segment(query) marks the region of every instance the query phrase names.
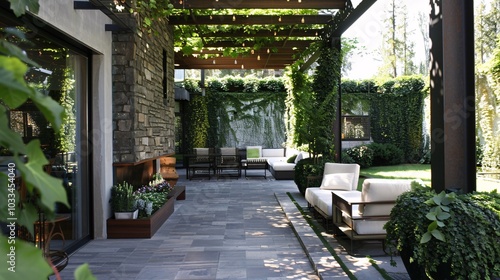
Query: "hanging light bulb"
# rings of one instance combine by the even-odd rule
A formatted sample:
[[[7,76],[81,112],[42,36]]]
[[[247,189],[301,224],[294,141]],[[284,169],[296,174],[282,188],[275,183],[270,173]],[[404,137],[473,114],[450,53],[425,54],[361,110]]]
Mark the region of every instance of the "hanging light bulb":
[[[279,16],[278,21],[281,22],[282,20],[281,16]]]
[[[244,65],[242,63],[241,68],[242,69],[244,69]]]
[[[182,0],[181,0],[179,0],[179,4],[181,4],[182,6],[183,2]]]
[[[252,49],[251,52],[251,54],[254,54],[254,49]]]
[[[270,49],[268,47],[267,51],[268,55],[270,53]]]
[[[237,60],[235,58],[234,63],[235,64],[237,64]]]
[[[214,19],[213,18],[212,15],[209,16],[210,20]]]
[[[212,62],[215,66],[216,62],[215,59],[214,58]]]
[[[237,20],[236,19],[235,15],[233,15],[232,20],[233,22]]]
[[[275,30],[274,32],[274,36],[277,36],[277,32]]]
[[[245,43],[243,41],[242,46],[245,47]]]
[[[298,3],[301,3],[303,1],[299,0],[298,1]]]
[[[261,58],[259,54],[257,57],[257,61],[258,59],[260,62]]]
[[[305,18],[303,17],[302,16],[301,23],[304,23],[305,22]]]

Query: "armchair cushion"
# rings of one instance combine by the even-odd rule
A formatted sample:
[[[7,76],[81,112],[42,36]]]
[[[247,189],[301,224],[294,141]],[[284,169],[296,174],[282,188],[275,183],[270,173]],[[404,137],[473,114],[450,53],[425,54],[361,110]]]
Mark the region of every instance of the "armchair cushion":
[[[344,190],[349,191],[352,187],[353,173],[333,173],[331,174],[327,174],[323,176],[322,182],[320,187],[321,189],[338,190]]]
[[[384,179],[366,179],[363,184],[361,195],[361,201],[366,202],[395,201],[399,195],[411,189],[411,184],[412,180]],[[371,205],[359,204],[359,213],[364,216],[388,216],[394,204],[369,204]]]

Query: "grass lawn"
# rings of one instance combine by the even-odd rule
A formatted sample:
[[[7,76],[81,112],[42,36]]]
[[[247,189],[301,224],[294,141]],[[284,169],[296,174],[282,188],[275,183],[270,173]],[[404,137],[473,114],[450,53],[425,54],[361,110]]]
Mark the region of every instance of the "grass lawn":
[[[379,166],[367,168],[360,169],[360,179],[358,185],[358,190],[360,190],[364,179],[369,178],[379,178],[402,179],[421,179],[426,185],[431,186],[431,164],[403,164],[401,165],[383,166]]]
[[[386,166],[379,166],[361,169],[360,172],[360,177],[358,185],[358,189],[359,191],[365,178],[383,178],[406,179],[421,179],[426,185],[431,186],[431,168],[430,164],[402,164],[404,165]],[[498,180],[494,180],[482,178],[477,178],[477,191],[490,191],[495,190],[500,191],[500,183]]]

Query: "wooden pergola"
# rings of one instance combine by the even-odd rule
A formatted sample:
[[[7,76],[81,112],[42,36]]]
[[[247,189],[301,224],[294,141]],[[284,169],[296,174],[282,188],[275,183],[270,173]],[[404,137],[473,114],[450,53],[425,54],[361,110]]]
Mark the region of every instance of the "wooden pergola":
[[[176,9],[182,9],[188,11],[189,16],[169,16],[169,24],[179,28],[187,25],[196,26],[197,30],[195,36],[200,38],[203,42],[203,49],[187,54],[181,51],[176,52],[175,59],[175,67],[181,69],[282,69],[294,63],[311,44],[318,41],[324,26],[331,25],[337,38],[349,27],[377,0],[363,0],[355,8],[350,1],[340,0],[246,0],[235,1],[209,0],[174,0],[173,4]],[[271,9],[284,9],[309,10],[308,14],[294,15],[287,15],[273,14]],[[247,48],[247,53],[236,57],[224,55],[224,48]],[[262,9],[270,11],[264,14],[246,15],[237,12],[242,9]],[[230,31],[210,31],[204,26],[238,26]],[[222,9],[231,9],[232,14],[222,15],[210,15],[210,11],[218,11]],[[249,32],[245,27],[249,26],[260,26],[264,28],[257,32]],[[258,40],[266,37],[269,40]]]
[[[296,61],[299,55],[318,39],[319,33],[323,31],[322,26],[329,25],[330,38],[339,38],[376,0],[353,1],[349,0],[171,0],[175,8],[189,11],[188,16],[169,16],[169,24],[179,27],[192,24],[197,27],[196,35],[206,42],[203,49],[194,55],[177,52],[175,56],[176,68],[187,69],[282,69]],[[430,8],[430,38],[432,43],[430,64],[431,112],[432,183],[435,190],[453,189],[469,192],[476,190],[475,127],[474,45],[474,8],[473,1],[465,0],[429,0]],[[317,10],[313,14],[282,16],[269,14],[261,15],[237,15],[238,9],[306,9]],[[89,4],[102,10],[117,24],[121,21],[107,7],[111,0],[91,0],[87,1],[75,1],[75,6],[85,7]],[[248,55],[234,58],[221,56],[223,48],[255,47]],[[241,27],[233,32],[207,32],[203,25],[236,25]],[[279,29],[247,33],[244,27],[249,25],[266,25],[279,26]],[[209,10],[230,9],[234,14],[211,16]],[[301,68],[306,70],[318,56],[312,54]],[[273,37],[267,44],[252,45],[259,39]],[[337,134],[335,147],[341,147],[340,138]],[[106,30],[113,30],[114,26],[107,26]],[[340,40],[336,40],[338,45],[331,45],[338,48]],[[197,9],[205,12],[196,14]]]

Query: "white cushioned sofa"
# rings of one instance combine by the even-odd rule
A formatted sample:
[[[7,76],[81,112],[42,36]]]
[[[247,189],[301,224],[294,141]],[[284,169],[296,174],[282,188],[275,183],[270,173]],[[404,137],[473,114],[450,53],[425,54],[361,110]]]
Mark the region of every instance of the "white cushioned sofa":
[[[262,146],[246,146],[247,150],[246,154],[247,156],[245,161],[259,161],[266,160],[268,165],[269,170],[273,176],[277,180],[289,180],[294,179],[294,170],[296,162],[303,158],[307,157],[307,153],[298,151],[294,149],[288,148],[262,148]],[[298,155],[294,163],[288,163],[287,160],[294,155]]]

